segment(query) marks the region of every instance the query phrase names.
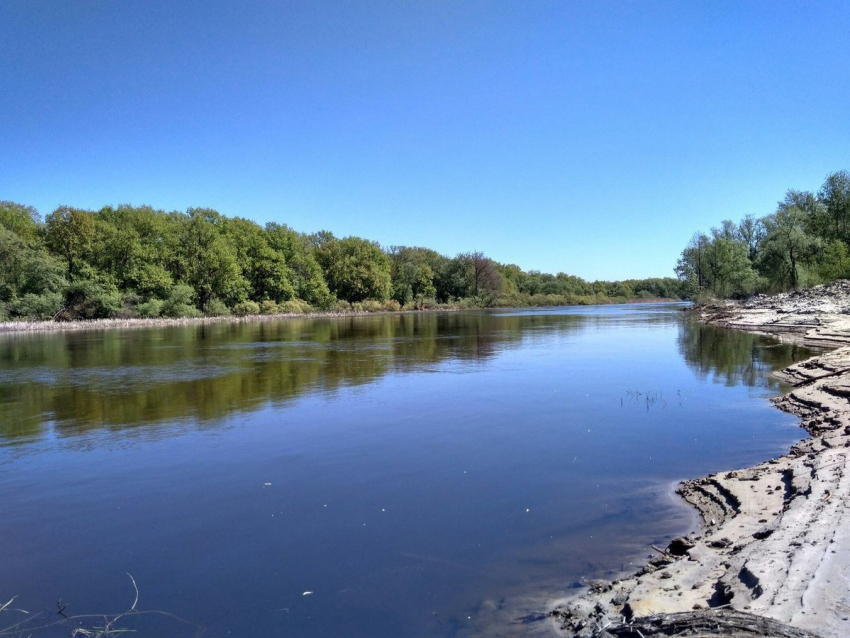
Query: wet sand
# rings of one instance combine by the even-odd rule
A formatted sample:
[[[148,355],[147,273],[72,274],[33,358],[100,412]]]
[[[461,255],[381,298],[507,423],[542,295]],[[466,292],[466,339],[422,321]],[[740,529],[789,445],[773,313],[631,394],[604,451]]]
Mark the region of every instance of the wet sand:
[[[758,296],[743,303],[727,302],[697,309],[702,320],[720,326],[766,333],[812,346],[829,347],[831,351],[796,364],[776,375],[794,387],[788,394],[773,400],[777,407],[798,416],[811,437],[796,444],[787,454],[747,469],[720,473],[683,482],[677,492],[698,510],[703,523],[689,536],[675,539],[637,573],[618,581],[593,583],[589,591],[558,602],[549,619],[560,635],[604,638],[611,636],[817,636],[835,638],[850,636],[850,511],[845,504],[850,498],[850,282],[843,281],[801,292],[774,296]],[[760,618],[779,621],[773,625]]]

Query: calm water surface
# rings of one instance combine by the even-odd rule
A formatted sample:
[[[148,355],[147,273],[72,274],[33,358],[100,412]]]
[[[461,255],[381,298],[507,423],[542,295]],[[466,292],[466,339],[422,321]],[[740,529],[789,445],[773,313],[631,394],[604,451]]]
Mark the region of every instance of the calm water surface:
[[[752,335],[688,323],[678,305],[634,305],[324,319],[36,336],[0,336],[0,546],[0,595],[53,623],[59,598],[67,615],[121,612],[133,602],[132,574],[140,589],[139,608],[174,614],[133,616],[121,624],[151,636],[256,636],[405,638],[492,635],[508,625],[513,636],[534,632],[534,614],[583,579],[627,569],[647,547],[691,526],[692,514],[669,494],[672,481],[766,459],[803,436],[794,419],[772,408],[766,399],[781,390],[768,374],[812,352]],[[34,636],[69,635],[67,625],[33,632]],[[0,616],[0,630],[22,617],[9,612]]]

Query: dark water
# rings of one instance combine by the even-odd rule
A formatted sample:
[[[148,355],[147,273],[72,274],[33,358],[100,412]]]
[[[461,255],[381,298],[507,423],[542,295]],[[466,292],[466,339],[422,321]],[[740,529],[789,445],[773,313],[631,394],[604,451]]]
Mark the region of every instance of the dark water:
[[[30,625],[54,623],[59,598],[67,615],[120,613],[134,601],[131,573],[140,588],[139,609],[169,612],[123,618],[119,624],[151,636],[407,637],[489,635],[527,613],[527,621],[578,580],[627,568],[637,553],[692,524],[692,514],[669,495],[672,481],[766,459],[803,436],[794,419],[772,408],[766,398],[781,390],[768,374],[812,353],[759,337],[686,322],[678,305],[639,305],[329,319],[20,337],[0,336],[0,547],[0,604],[17,595],[16,606],[45,614]],[[32,632],[34,636],[68,635],[72,624]],[[0,615],[0,630],[24,617],[8,611]],[[512,626],[511,635],[534,631],[532,623]]]

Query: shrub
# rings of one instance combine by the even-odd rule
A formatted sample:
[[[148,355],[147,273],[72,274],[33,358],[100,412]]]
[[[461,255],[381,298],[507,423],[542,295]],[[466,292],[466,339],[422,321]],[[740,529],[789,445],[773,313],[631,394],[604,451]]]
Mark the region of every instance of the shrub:
[[[404,306],[406,310],[415,309],[421,310],[435,308],[439,306],[438,302],[433,297],[426,297],[422,295],[418,295],[409,303]]]
[[[164,301],[154,298],[153,298],[145,302],[141,303],[136,306],[136,312],[138,317],[145,318],[155,318],[161,316],[163,309]]]
[[[45,293],[38,295],[29,293],[10,305],[10,314],[22,317],[39,320],[44,320],[53,318],[63,307],[63,296],[59,293]]]
[[[258,315],[260,312],[260,306],[256,302],[250,301],[242,301],[233,306],[233,313],[238,316],[242,317],[252,315]]]
[[[205,310],[205,314],[210,317],[223,316],[229,316],[232,312],[222,300],[214,298],[207,303]]]
[[[467,297],[457,300],[455,305],[460,309],[474,309],[483,307],[485,305],[481,298],[473,296]]]
[[[162,313],[165,316],[177,318],[184,317],[197,317],[201,315],[200,311],[193,305],[195,294],[193,288],[184,284],[178,284],[173,287],[170,292],[168,297],[163,304]]]
[[[345,312],[349,311],[353,308],[350,303],[344,300],[336,300],[330,307],[331,310],[337,312]]]
[[[260,313],[264,315],[271,315],[279,313],[281,311],[280,308],[276,302],[272,300],[263,300],[260,305]]]
[[[377,300],[371,299],[367,299],[362,302],[362,310],[369,312],[375,312],[383,310],[383,303]]]
[[[283,303],[280,308],[282,312],[294,314],[304,314],[312,312],[313,310],[312,306],[304,300],[298,299],[292,299]]]
[[[73,283],[68,287],[65,294],[66,310],[65,314],[68,319],[88,319],[107,318],[116,314],[124,308],[121,296],[115,289],[92,280],[81,280]]]
[[[384,302],[382,309],[386,311],[397,312],[401,310],[401,305],[398,301],[394,299],[389,300]]]

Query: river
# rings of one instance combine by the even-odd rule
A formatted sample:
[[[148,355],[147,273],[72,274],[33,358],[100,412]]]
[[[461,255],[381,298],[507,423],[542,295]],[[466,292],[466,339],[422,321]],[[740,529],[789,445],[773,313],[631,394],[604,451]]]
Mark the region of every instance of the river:
[[[509,625],[511,635],[533,634],[549,601],[592,577],[611,576],[637,563],[649,547],[693,526],[694,514],[671,494],[675,481],[774,457],[804,435],[793,418],[774,409],[767,399],[783,390],[768,374],[813,353],[801,347],[697,324],[684,316],[681,303],[388,315],[29,335],[0,335],[0,547],[0,605],[10,598],[31,614],[0,612],[0,631],[18,621],[32,636],[67,636],[73,627],[96,627],[130,607],[139,588],[138,611],[118,620],[116,627],[138,630],[138,636],[253,636],[410,638],[492,635]]]

